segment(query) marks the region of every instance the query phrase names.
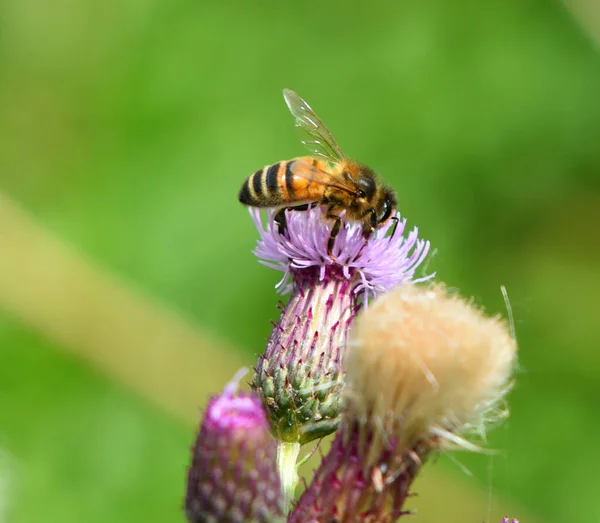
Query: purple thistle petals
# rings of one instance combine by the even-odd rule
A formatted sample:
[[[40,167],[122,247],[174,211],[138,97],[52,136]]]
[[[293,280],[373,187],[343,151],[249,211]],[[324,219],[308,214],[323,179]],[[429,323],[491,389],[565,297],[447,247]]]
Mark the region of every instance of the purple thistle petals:
[[[430,246],[429,242],[418,239],[418,231],[415,227],[409,234],[405,235],[406,219],[400,220],[400,214],[395,215],[399,220],[393,237],[386,236],[393,224],[393,219],[384,225],[368,240],[363,237],[361,224],[345,222],[335,241],[332,260],[327,251],[327,245],[332,227],[331,222],[323,218],[323,210],[319,207],[305,211],[286,211],[287,225],[285,233],[280,235],[272,210],[267,211],[267,224],[263,225],[258,209],[251,208],[250,213],[260,235],[255,254],[263,265],[281,271],[285,274],[276,287],[283,295],[292,289],[292,272],[318,266],[320,281],[325,278],[328,270],[338,266],[345,278],[353,281],[355,292],[367,299],[386,291],[397,285],[411,281],[422,281],[432,278],[433,274],[414,280],[415,272],[427,256]]]
[[[217,397],[211,404],[206,413],[206,422],[212,424],[220,430],[251,430],[255,428],[261,431],[266,419],[263,409],[258,410],[257,405],[256,398],[244,395],[234,396],[223,396]]]
[[[255,430],[262,431],[267,425],[266,415],[262,406],[255,396],[238,393],[239,382],[249,369],[244,368],[237,372],[231,382],[227,384],[222,394],[211,399],[205,414],[205,424],[221,431],[228,431],[232,432],[240,430],[242,431]]]

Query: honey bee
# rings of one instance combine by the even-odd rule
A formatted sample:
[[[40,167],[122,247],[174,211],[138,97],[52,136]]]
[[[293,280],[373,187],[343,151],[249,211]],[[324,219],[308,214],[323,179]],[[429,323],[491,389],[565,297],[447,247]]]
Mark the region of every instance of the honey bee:
[[[248,206],[264,208],[280,208],[275,218],[281,233],[285,230],[285,209],[304,210],[321,204],[326,210],[325,217],[334,221],[328,242],[328,253],[331,257],[336,237],[341,229],[343,212],[343,220],[361,223],[364,237],[368,238],[380,226],[391,218],[398,222],[394,215],[397,204],[396,195],[392,189],[380,182],[374,171],[370,168],[346,157],[327,128],[306,101],[293,91],[284,88],[284,99],[304,137],[301,141],[313,155],[279,162],[260,169],[246,179],[239,193],[239,201]]]

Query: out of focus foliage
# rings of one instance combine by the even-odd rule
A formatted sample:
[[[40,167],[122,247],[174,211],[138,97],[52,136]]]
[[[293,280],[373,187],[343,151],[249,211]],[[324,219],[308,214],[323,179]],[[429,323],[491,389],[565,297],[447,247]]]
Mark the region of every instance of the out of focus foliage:
[[[369,2],[357,8],[345,2],[212,3],[188,0],[70,1],[3,0],[0,11],[0,190],[19,202],[47,226],[98,261],[247,351],[248,364],[262,348],[275,312],[277,274],[258,265],[251,254],[256,235],[246,211],[236,201],[242,179],[267,163],[304,154],[280,93],[285,86],[300,92],[322,116],[347,154],[373,166],[399,193],[400,209],[438,251],[428,270],[495,312],[507,313],[499,287],[506,284],[520,347],[520,372],[510,400],[512,415],[507,426],[492,434],[488,446],[504,450],[497,457],[459,456],[485,490],[515,501],[547,522],[595,521],[600,515],[596,497],[600,449],[593,443],[600,430],[600,324],[597,314],[600,291],[600,55],[564,6],[547,2]],[[188,429],[97,373],[89,363],[68,358],[9,313],[0,319],[0,448],[0,475],[10,478],[10,522],[180,521],[184,473],[192,436]],[[198,370],[198,381],[219,361],[217,357]],[[449,460],[441,459],[449,474],[464,474]]]

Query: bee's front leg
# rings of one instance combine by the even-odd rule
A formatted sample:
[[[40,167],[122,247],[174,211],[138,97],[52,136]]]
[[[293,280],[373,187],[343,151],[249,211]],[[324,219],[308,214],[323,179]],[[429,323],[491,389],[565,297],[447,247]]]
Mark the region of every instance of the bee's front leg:
[[[341,229],[342,220],[338,215],[329,213],[326,217],[330,219],[334,220],[334,224],[331,230],[330,235],[327,246],[327,251],[332,261],[336,261],[332,253],[335,244],[335,240]]]
[[[363,232],[363,236],[366,240],[372,235],[376,228],[378,223],[377,218],[376,210],[373,208],[365,210],[361,217],[364,219]]]

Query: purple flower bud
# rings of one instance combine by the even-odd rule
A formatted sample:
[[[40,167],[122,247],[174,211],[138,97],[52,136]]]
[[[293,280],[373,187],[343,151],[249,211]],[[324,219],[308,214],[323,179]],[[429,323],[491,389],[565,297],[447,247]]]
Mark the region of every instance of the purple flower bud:
[[[193,450],[192,462],[188,475],[185,511],[188,521],[193,523],[219,521],[238,522],[270,522],[283,520],[283,499],[276,463],[277,446],[269,431],[269,427],[262,404],[255,394],[236,393],[240,372],[221,394],[210,399]]]
[[[504,517],[502,521],[502,523],[518,523],[520,522],[516,519],[512,518]]]
[[[286,442],[306,443],[336,431],[339,423],[341,379],[341,364],[352,320],[361,307],[367,305],[369,299],[401,283],[428,279],[432,276],[414,280],[415,272],[428,253],[429,243],[419,239],[416,228],[405,237],[406,220],[400,220],[399,214],[375,232],[369,239],[365,239],[360,224],[345,222],[335,240],[333,253],[327,254],[332,225],[319,207],[306,211],[286,211],[286,229],[281,234],[272,211],[268,211],[266,229],[256,208],[249,211],[261,236],[255,253],[264,265],[282,271],[285,275],[276,287],[283,293],[292,292],[287,305],[283,306],[279,322],[275,324],[264,354],[258,361],[254,385],[265,405],[272,429],[277,438]]]

